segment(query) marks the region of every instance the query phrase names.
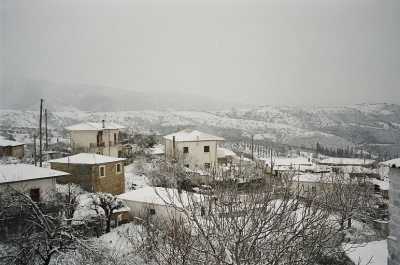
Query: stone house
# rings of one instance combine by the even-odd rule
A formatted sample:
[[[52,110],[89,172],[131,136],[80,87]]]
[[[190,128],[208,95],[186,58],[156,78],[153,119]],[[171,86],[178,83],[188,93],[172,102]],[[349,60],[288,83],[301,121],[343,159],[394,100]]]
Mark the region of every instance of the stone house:
[[[68,176],[62,177],[57,179],[57,182],[62,184],[69,183],[74,183],[79,185],[84,189],[90,192],[107,192],[115,195],[125,192],[125,187],[124,164],[125,158],[119,158],[89,153],[82,153],[58,159],[48,161],[53,169],[64,171],[71,174]]]
[[[175,133],[164,136],[165,154],[166,159],[170,161],[176,161],[183,164],[186,167],[192,169],[200,169],[204,168],[206,169],[218,165],[218,145],[224,142],[224,138],[208,134],[196,130],[186,129]]]
[[[101,123],[96,123],[92,122],[82,123],[70,126],[65,128],[70,132],[70,137],[71,145],[73,153],[79,153],[83,152],[92,153],[111,156],[116,157],[122,157],[123,153],[123,147],[120,140],[120,132],[124,127],[120,125],[113,123],[108,123],[103,120]]]
[[[69,177],[69,173],[51,169],[39,167],[28,164],[8,164],[6,165],[0,165],[0,193],[4,192],[5,189],[10,188],[20,192],[25,193],[31,197],[33,201],[39,202],[49,200],[56,190],[56,178]]]
[[[0,138],[0,157],[7,156],[14,157],[20,159],[21,159],[24,157],[25,153],[24,148],[25,144],[21,143],[15,141],[7,140]]]

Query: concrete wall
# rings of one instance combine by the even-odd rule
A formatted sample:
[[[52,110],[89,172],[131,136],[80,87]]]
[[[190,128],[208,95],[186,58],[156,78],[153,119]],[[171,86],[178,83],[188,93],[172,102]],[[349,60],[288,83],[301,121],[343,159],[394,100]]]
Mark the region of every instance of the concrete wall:
[[[70,164],[61,163],[57,163],[51,162],[51,168],[57,170],[68,172],[72,176],[58,177],[56,182],[64,184],[69,183],[74,183],[80,185],[84,189],[91,192],[105,192],[110,193],[115,195],[120,194],[125,192],[125,184],[124,167],[123,162],[115,162],[99,165]],[[105,177],[100,177],[100,166],[105,166]],[[121,165],[121,172],[119,173],[116,172],[116,167],[117,163]]]
[[[203,168],[205,163],[210,163],[210,166],[217,166],[217,155],[218,141],[195,141],[193,142],[176,142],[175,145],[176,158],[185,165],[188,164],[190,169]],[[166,158],[170,161],[173,157],[173,145],[172,140],[165,140],[165,146]],[[189,153],[185,154],[183,151],[184,147],[189,147]],[[209,152],[204,152],[204,146],[209,146],[210,148]]]
[[[390,180],[390,185],[389,198],[390,196],[389,205],[389,211],[391,220],[389,225],[390,235],[388,238],[388,246],[389,254],[388,265],[400,265],[400,168],[390,168],[389,176]]]
[[[122,150],[122,145],[119,144],[119,130],[103,130],[103,137],[104,147],[97,147],[97,137],[98,131],[71,131],[71,142],[72,148],[74,153],[86,152],[93,153],[99,153],[103,155],[113,156],[114,157],[118,157],[118,152]],[[114,133],[117,137],[117,143],[114,142]]]
[[[9,186],[14,189],[20,192],[27,193],[25,194],[30,195],[30,190],[33,189],[40,189],[40,201],[43,201],[50,200],[54,194],[56,190],[55,186],[56,182],[55,178],[45,178],[47,179],[42,179],[30,180],[12,183],[4,184],[0,185],[0,192],[4,192],[5,189]]]
[[[149,215],[150,217],[149,212],[150,208],[155,210],[155,215],[151,216],[151,218],[161,220],[170,220],[173,218],[183,218],[184,216],[183,214],[175,210],[173,207],[155,204],[149,203],[139,202],[126,200],[122,200],[124,201],[126,206],[130,207],[130,217],[131,219],[137,217],[143,219],[147,218]]]

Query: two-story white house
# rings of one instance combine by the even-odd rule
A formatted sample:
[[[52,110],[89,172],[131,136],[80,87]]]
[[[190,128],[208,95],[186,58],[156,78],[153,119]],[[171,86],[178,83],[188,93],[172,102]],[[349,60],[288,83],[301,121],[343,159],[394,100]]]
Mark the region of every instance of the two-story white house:
[[[122,157],[122,146],[120,142],[120,132],[124,127],[118,124],[105,122],[104,119],[101,123],[87,122],[73,125],[65,128],[70,132],[70,137],[71,145],[73,153],[79,153],[83,152],[90,153],[94,153],[102,155],[106,155],[116,157]]]
[[[224,142],[224,138],[208,134],[196,130],[186,129],[175,133],[164,136],[165,148],[165,155],[167,160],[181,162],[186,167],[192,169],[196,169],[209,168],[218,164],[218,145]]]

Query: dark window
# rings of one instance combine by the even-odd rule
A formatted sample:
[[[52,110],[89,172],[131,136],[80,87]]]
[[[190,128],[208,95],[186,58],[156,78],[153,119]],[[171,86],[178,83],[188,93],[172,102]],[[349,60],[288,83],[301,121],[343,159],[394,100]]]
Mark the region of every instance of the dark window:
[[[183,147],[183,153],[189,153],[189,147]]]
[[[37,189],[31,189],[30,191],[30,195],[31,199],[35,202],[39,202],[40,200],[40,189],[36,188]]]
[[[99,173],[100,177],[104,177],[105,175],[105,166],[100,166],[99,169]]]
[[[122,156],[122,151],[120,149],[118,152],[118,157],[121,158]]]
[[[149,209],[149,215],[155,215],[156,213],[155,209]]]
[[[189,168],[189,164],[185,164],[184,167]]]
[[[117,135],[118,134],[114,133],[114,144],[117,144]]]
[[[117,164],[116,167],[116,172],[119,173],[121,172],[121,164]]]
[[[209,151],[210,153],[210,146],[204,146],[204,152],[208,153]]]
[[[97,145],[98,147],[103,146],[104,146],[103,137],[103,131],[99,131],[97,134]]]
[[[312,186],[312,192],[316,193],[314,192],[316,192],[316,187],[314,186]]]
[[[210,168],[210,163],[204,163],[204,168]]]

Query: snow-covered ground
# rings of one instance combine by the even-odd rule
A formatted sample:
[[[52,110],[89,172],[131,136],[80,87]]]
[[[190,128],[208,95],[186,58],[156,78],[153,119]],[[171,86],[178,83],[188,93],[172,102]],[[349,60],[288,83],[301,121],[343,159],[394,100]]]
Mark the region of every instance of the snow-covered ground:
[[[144,172],[144,168],[146,165],[141,161],[135,161],[135,162],[129,165],[125,166],[125,191],[127,192],[131,190],[142,188],[148,186],[149,186],[149,181],[147,177],[145,176]]]
[[[356,264],[382,265],[387,265],[388,253],[387,240],[382,240],[380,241],[374,241],[362,244],[347,244],[343,247],[347,249],[346,253],[352,261]]]

